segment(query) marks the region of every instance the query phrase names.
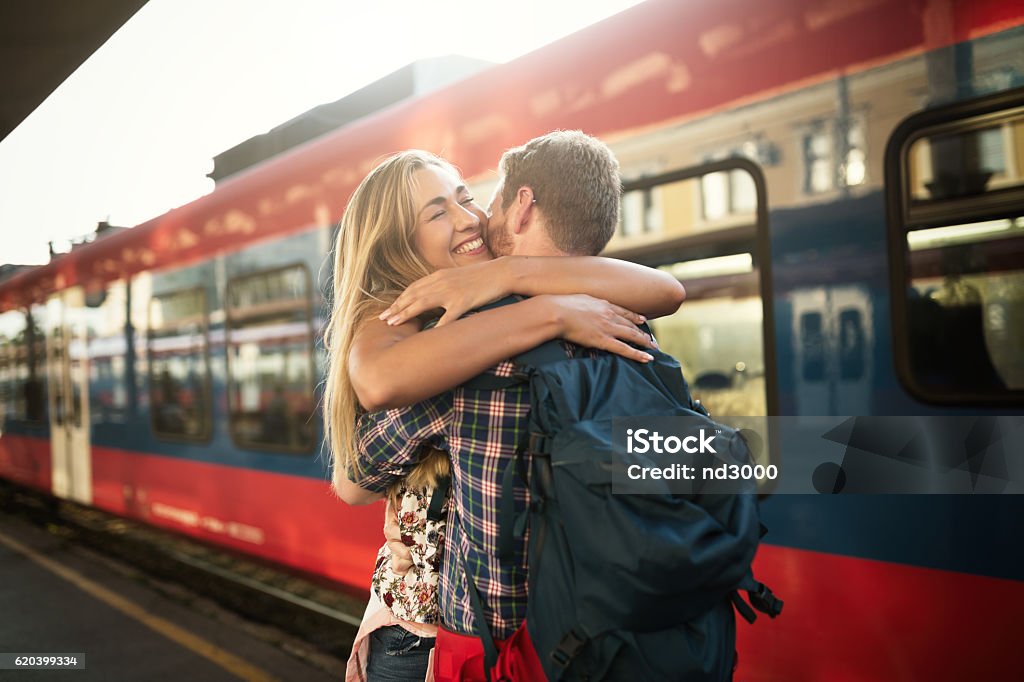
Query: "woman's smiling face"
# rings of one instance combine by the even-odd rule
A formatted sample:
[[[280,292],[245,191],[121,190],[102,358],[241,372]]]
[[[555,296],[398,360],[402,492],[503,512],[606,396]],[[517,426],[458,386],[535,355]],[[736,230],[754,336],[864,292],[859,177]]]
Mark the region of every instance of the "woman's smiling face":
[[[415,247],[422,258],[432,267],[437,269],[460,266],[492,259],[483,241],[483,232],[487,220],[485,212],[477,205],[460,176],[440,166],[428,165],[415,172],[413,179],[415,185],[413,196],[418,211],[415,232],[413,236]]]

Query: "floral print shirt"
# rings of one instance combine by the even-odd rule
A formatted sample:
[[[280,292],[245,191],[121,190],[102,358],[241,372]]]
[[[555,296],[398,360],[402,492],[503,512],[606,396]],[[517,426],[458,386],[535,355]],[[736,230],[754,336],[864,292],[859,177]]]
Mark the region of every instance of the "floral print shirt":
[[[396,618],[418,623],[439,625],[439,612],[437,595],[440,563],[443,549],[448,503],[446,499],[441,521],[429,521],[427,515],[434,488],[406,488],[403,484],[397,494],[398,509],[393,511],[389,501],[386,518],[392,519],[396,511],[402,542],[410,549],[413,565],[403,576],[395,572],[390,549],[386,542],[378,552],[371,588]]]

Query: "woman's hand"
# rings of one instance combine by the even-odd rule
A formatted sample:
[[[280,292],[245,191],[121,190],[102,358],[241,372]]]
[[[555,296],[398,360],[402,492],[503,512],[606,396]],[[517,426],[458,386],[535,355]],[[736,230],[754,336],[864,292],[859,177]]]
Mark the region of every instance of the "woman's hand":
[[[651,355],[628,344],[651,348],[658,348],[653,338],[639,329],[636,325],[644,323],[644,317],[612,303],[583,294],[574,295],[541,296],[553,309],[562,329],[561,337],[582,346],[611,352],[639,362],[648,362],[654,359]]]
[[[467,312],[512,293],[507,259],[496,260],[459,267],[441,269],[412,283],[379,318],[391,325],[399,325],[427,311],[438,309],[446,310],[436,326],[441,326],[457,319]]]

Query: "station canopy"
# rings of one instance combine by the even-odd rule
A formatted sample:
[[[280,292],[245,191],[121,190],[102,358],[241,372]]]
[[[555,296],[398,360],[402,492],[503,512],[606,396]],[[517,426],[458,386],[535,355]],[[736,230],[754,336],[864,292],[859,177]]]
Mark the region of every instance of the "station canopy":
[[[24,120],[71,74],[145,4],[146,0],[3,0],[0,4],[0,140],[4,139]]]

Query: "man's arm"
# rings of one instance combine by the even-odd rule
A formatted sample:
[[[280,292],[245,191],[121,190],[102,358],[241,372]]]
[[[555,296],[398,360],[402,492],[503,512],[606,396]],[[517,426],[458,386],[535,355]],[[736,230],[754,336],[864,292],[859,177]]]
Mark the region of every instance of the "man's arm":
[[[362,416],[359,421],[355,471],[347,471],[335,487],[340,497],[350,504],[365,504],[380,498],[372,495],[382,494],[412,471],[419,462],[425,446],[446,449],[446,437],[452,414],[452,394],[447,392],[409,407],[371,413]]]
[[[347,475],[342,475],[335,482],[335,490],[340,499],[351,506],[358,506],[370,504],[385,498],[385,493],[381,492],[372,492],[361,487],[357,484],[349,479]]]

